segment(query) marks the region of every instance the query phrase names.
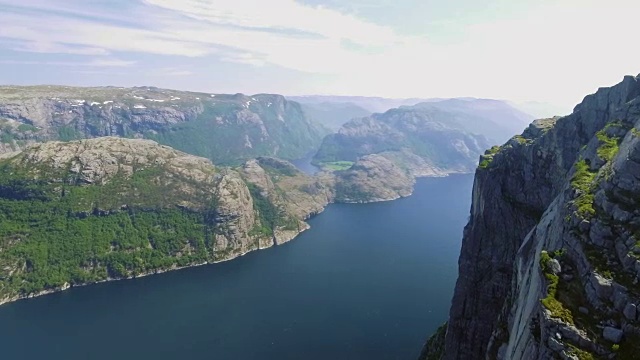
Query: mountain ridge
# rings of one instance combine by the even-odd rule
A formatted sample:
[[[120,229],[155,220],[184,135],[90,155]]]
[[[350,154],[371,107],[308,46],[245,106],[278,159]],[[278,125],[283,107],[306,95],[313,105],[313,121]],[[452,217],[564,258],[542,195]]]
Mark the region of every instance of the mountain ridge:
[[[259,156],[275,156],[292,159],[301,157],[318,146],[327,130],[307,117],[298,103],[288,101],[284,96],[273,94],[258,94],[250,96],[239,94],[215,94],[180,91],[150,87],[121,88],[117,87],[91,87],[43,86],[22,87],[1,86],[0,91],[0,152],[20,150],[27,144],[51,140],[72,140],[105,136],[117,136],[131,138],[147,138],[199,156],[204,156],[219,164],[239,164],[245,160]]]

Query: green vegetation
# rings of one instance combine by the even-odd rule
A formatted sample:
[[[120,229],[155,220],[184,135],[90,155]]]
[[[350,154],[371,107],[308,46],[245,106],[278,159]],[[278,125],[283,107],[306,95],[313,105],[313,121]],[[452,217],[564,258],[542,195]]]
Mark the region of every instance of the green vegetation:
[[[265,157],[261,157],[257,159],[261,167],[268,173],[273,177],[276,176],[295,176],[299,174],[299,170],[291,164],[287,162],[272,158]]]
[[[595,210],[593,206],[594,198],[594,181],[596,173],[591,171],[585,160],[584,159],[577,162],[575,166],[576,171],[571,181],[572,187],[580,192],[580,194],[574,201],[577,211],[581,216],[586,217],[595,215]]]
[[[350,168],[354,165],[354,162],[350,161],[336,161],[332,162],[324,162],[320,163],[320,167],[325,170],[335,171],[339,171],[346,170]]]
[[[275,205],[266,197],[262,193],[259,187],[251,183],[247,183],[251,195],[253,199],[254,209],[258,214],[260,225],[258,225],[252,230],[250,235],[259,236],[273,237],[275,228],[281,227],[287,230],[298,230],[298,221],[294,218],[289,216]]]
[[[634,136],[639,137],[640,137],[640,130],[639,130],[634,127],[634,128],[631,129],[631,132]]]
[[[601,159],[605,161],[610,161],[618,153],[619,149],[620,138],[616,137],[610,137],[606,134],[605,130],[602,130],[598,132],[597,131],[596,135],[601,144],[597,150],[597,154]]]
[[[562,303],[557,298],[557,293],[559,280],[559,276],[552,273],[549,268],[549,263],[552,259],[548,252],[542,250],[540,257],[540,267],[547,281],[547,296],[541,300],[542,305],[551,312],[551,316],[570,324],[574,324],[573,317],[571,311],[564,307]]]
[[[36,127],[29,124],[20,124],[17,128],[18,131],[21,132],[36,132],[40,130]]]
[[[600,323],[602,314],[592,307],[587,299],[586,293],[581,281],[577,279],[569,281],[565,281],[560,277],[557,284],[555,297],[572,316],[574,326],[587,334],[591,339],[599,338],[601,335]],[[576,268],[575,264],[564,253],[554,252],[551,257],[558,259],[562,259],[563,267],[571,267]],[[586,314],[580,311],[580,307],[586,308],[590,311]]]
[[[485,169],[489,166],[493,159],[491,158],[486,158],[484,156],[479,164],[479,168],[484,169]]]
[[[129,181],[117,179],[107,185],[78,186],[69,180],[59,183],[35,180],[5,162],[0,170],[0,264],[0,294],[24,295],[62,286],[95,282],[111,278],[122,278],[211,260],[213,252],[214,209],[191,211],[170,206],[171,197],[166,189],[154,181],[156,170],[140,171]],[[159,195],[149,197],[149,202],[141,202],[153,192]],[[209,204],[216,203],[210,198]]]
[[[529,140],[525,138],[521,135],[515,135],[513,138],[521,145],[527,144],[529,141]]]
[[[497,145],[493,146],[489,149],[485,151],[485,154],[481,156],[481,160],[478,168],[485,169],[490,165],[493,160],[494,155],[498,153],[500,151],[501,147]]]
[[[626,334],[621,344],[616,344],[612,345],[612,351],[617,352],[617,359],[626,360],[637,359],[638,355],[640,352],[640,336],[632,334]]]
[[[248,115],[242,103],[235,101],[220,101],[203,103],[204,109],[195,119],[144,133],[145,137],[188,153],[208,158],[218,165],[238,165],[248,159],[260,156],[275,156],[287,159],[299,159],[319,145],[324,134],[323,130],[309,121],[299,107],[285,107],[283,113],[274,106],[251,105],[252,114]],[[237,117],[250,117],[252,121],[239,121]],[[265,127],[269,133],[264,135]]]
[[[215,169],[205,162],[195,163],[173,159],[174,153],[167,150],[152,152],[153,145],[144,161],[128,160],[127,154],[114,153],[118,168],[111,167],[103,176],[92,177],[71,167],[77,154],[62,151],[67,162],[54,167],[46,159],[34,160],[29,157],[29,151],[13,158],[0,160],[0,298],[28,295],[62,287],[96,282],[111,279],[129,277],[222,259],[236,249],[232,246],[216,249],[215,235],[228,233],[228,220],[219,220]],[[274,229],[299,230],[299,220],[286,213],[264,196],[256,186],[248,184],[259,223],[252,232],[255,240],[273,237]],[[262,157],[261,162],[269,174],[299,174],[291,164]],[[114,139],[114,144],[128,150],[123,139]],[[54,157],[58,149],[54,146],[47,154]],[[167,162],[156,161],[166,154]],[[89,147],[91,140],[83,141]]]
[[[260,189],[255,185],[251,183],[247,183],[248,187],[253,200],[254,209],[257,211],[259,218],[260,226],[252,230],[252,235],[262,235],[272,237],[274,228],[280,211],[262,194]]]
[[[440,360],[444,352],[445,338],[447,327],[447,323],[442,324],[428,340],[425,348],[428,352],[424,358],[424,360]]]
[[[70,126],[61,126],[58,130],[58,136],[59,140],[64,141],[69,141],[81,139],[83,138],[83,135],[74,128]]]
[[[282,96],[265,94],[252,96],[197,93],[151,88],[79,88],[55,86],[39,87],[3,87],[0,91],[0,99],[21,104],[28,108],[42,107],[46,113],[30,116],[16,121],[0,119],[0,141],[9,144],[19,140],[40,142],[52,140],[69,141],[111,135],[129,138],[147,138],[188,153],[208,158],[218,165],[238,165],[249,159],[261,156],[275,156],[288,159],[297,159],[318,148],[328,130],[310,119],[297,103],[287,101]],[[69,123],[66,117],[73,117],[73,121]],[[39,124],[41,130],[30,124]]]
[[[14,141],[14,137],[13,134],[6,132],[4,132],[0,134],[0,142],[7,144],[9,144],[13,142]]]
[[[577,347],[571,344],[565,344],[567,345],[569,349],[569,353],[576,356],[579,360],[594,360],[596,359],[592,353],[588,352]]]
[[[337,181],[335,188],[335,193],[336,201],[362,202],[370,201],[373,195],[364,190],[359,184],[352,181]]]
[[[26,139],[40,139],[39,131],[41,130],[36,127],[28,124],[22,124],[5,119],[0,119],[0,143],[9,145],[9,149],[15,150],[26,145]]]

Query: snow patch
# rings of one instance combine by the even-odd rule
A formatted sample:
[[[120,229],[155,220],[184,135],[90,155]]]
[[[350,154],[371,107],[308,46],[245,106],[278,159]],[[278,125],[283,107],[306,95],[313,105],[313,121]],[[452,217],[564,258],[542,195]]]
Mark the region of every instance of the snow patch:
[[[104,101],[103,104],[105,105],[111,103],[113,103],[113,101]]]
[[[146,109],[146,106],[138,104],[137,104],[133,106],[135,107],[133,108],[138,109]]]
[[[91,101],[90,106],[98,105],[101,103],[97,102],[92,102]]]

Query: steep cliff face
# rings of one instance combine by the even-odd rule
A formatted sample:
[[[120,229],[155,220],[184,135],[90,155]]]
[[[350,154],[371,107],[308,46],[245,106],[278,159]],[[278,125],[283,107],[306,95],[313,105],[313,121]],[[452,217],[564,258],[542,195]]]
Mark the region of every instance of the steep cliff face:
[[[41,86],[25,87],[1,86],[0,91],[0,151],[11,151],[23,149],[28,144],[50,140],[72,140],[105,136],[115,136],[131,138],[148,138],[192,154],[209,158],[217,164],[239,164],[244,160],[258,156],[276,156],[290,159],[299,158],[318,147],[327,131],[309,119],[298,103],[288,101],[281,95],[260,94],[252,96],[198,93],[146,87],[128,88],[103,87],[99,88],[86,88],[55,86]]]
[[[310,215],[321,211],[330,199],[322,184],[298,171],[291,164],[275,159],[252,160],[239,169],[214,166],[209,160],[184,153],[150,140],[105,137],[95,139],[65,142],[50,142],[28,146],[24,151],[0,155],[0,303],[102,281],[140,276],[195,265],[231,259],[247,252],[286,242],[308,227],[304,220]]]
[[[443,359],[545,359],[549,358],[584,359],[617,357],[626,360],[637,348],[638,326],[636,308],[640,299],[637,259],[640,190],[640,78],[628,76],[617,86],[601,89],[585,98],[569,116],[536,121],[521,135],[513,138],[503,146],[494,148],[484,155],[476,172],[470,221],[465,229],[459,264],[459,273],[447,328]]]

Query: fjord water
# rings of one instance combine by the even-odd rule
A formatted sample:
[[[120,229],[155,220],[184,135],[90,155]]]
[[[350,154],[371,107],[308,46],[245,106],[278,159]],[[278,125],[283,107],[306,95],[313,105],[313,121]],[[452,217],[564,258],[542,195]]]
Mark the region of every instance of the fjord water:
[[[413,196],[395,201],[369,204],[334,204],[310,221],[312,228],[285,245],[251,253],[229,262],[192,268],[133,280],[104,283],[0,306],[0,354],[2,359],[272,359],[415,359],[426,337],[446,319],[456,277],[461,235],[469,213],[473,176],[457,175],[451,177],[419,179]]]
[[[315,152],[311,152],[307,154],[306,153],[305,157],[298,159],[290,161],[294,165],[300,170],[308,175],[314,175],[320,171],[321,169],[312,164],[313,157],[315,154]]]

